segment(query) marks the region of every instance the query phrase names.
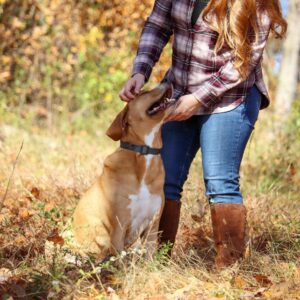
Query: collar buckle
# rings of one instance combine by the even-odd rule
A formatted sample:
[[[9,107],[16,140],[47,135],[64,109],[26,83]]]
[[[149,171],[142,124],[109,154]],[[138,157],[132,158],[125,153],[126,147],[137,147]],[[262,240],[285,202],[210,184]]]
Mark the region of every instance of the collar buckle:
[[[140,148],[140,153],[144,155],[146,155],[150,153],[150,150],[149,152],[150,148],[146,145],[141,145]]]

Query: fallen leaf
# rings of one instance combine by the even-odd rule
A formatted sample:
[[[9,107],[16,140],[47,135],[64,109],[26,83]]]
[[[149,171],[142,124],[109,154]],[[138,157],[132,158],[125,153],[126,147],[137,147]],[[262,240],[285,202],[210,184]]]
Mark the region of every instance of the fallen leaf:
[[[272,284],[272,282],[267,276],[259,274],[253,276],[257,282],[264,286],[267,286]]]
[[[241,276],[238,276],[234,278],[234,286],[240,289],[244,289],[246,287],[247,283]]]
[[[15,244],[19,246],[24,244],[26,240],[26,238],[24,236],[20,235],[18,235],[15,239],[15,241],[14,239]]]
[[[64,241],[63,237],[60,236],[57,228],[55,228],[52,232],[47,238],[47,240],[53,242],[55,244],[61,245],[61,247],[64,243]]]
[[[26,209],[22,209],[19,213],[19,215],[22,220],[25,220],[29,219],[32,215],[32,211],[31,213],[30,211]]]
[[[297,171],[293,163],[290,164],[289,173],[290,177],[294,177],[297,173]]]
[[[40,190],[36,187],[33,187],[30,192],[34,198],[37,198],[35,199],[39,198],[40,194]]]

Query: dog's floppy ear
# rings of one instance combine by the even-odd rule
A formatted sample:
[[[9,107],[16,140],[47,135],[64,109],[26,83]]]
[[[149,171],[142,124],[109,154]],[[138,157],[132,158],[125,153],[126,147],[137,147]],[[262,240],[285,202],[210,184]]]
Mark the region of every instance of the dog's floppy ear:
[[[106,132],[107,137],[108,136],[115,141],[117,141],[121,139],[126,129],[127,123],[128,103],[123,109],[116,117],[109,127]]]

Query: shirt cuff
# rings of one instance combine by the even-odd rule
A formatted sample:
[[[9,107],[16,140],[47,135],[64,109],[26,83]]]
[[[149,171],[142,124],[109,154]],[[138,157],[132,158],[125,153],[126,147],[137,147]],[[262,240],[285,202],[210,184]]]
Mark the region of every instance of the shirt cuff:
[[[218,101],[218,97],[217,97],[212,94],[210,85],[206,82],[200,86],[196,91],[192,93],[198,102],[200,102],[203,106],[207,108],[211,108],[212,106],[216,105]]]
[[[134,64],[131,74],[131,77],[138,73],[144,75],[145,77],[145,83],[147,83],[149,79],[152,72],[152,68],[150,64],[144,63],[138,63]]]

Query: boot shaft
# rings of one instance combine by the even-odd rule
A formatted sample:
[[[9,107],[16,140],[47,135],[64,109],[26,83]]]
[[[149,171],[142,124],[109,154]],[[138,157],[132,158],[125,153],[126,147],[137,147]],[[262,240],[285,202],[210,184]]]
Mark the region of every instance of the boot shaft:
[[[217,255],[215,260],[215,264],[217,268],[228,266],[232,264],[236,261],[243,257],[245,249],[246,227],[246,209],[244,205],[236,204],[212,204],[211,207],[211,215],[213,230],[214,239],[217,252]]]
[[[165,204],[160,221],[159,228],[159,230],[161,233],[159,237],[159,244],[166,243],[170,243],[172,244],[171,248],[168,253],[169,256],[171,256],[171,251],[173,247],[177,233],[178,229],[179,221],[180,216],[181,202],[167,199],[165,202]]]

